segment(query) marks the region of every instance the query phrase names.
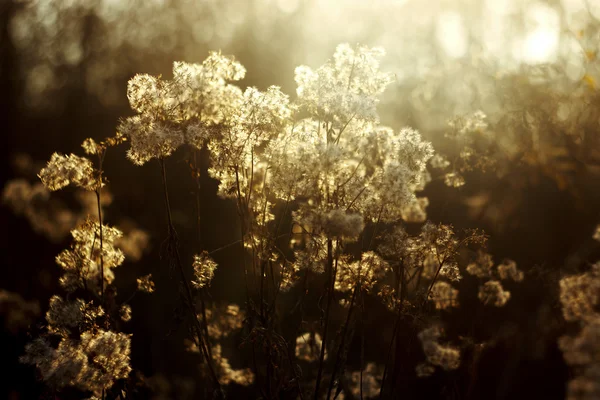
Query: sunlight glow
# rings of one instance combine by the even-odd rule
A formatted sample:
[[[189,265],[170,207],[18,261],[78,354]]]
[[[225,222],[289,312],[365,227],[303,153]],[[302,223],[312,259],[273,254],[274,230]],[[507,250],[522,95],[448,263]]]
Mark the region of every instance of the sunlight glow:
[[[436,36],[437,40],[447,55],[453,58],[460,58],[467,52],[467,38],[463,20],[460,14],[453,12],[445,12],[440,15],[437,22]]]
[[[535,4],[527,12],[528,22],[533,28],[527,34],[523,42],[522,51],[522,58],[524,62],[532,64],[550,62],[556,57],[559,40],[559,30],[560,22],[556,11],[549,7],[541,4]]]

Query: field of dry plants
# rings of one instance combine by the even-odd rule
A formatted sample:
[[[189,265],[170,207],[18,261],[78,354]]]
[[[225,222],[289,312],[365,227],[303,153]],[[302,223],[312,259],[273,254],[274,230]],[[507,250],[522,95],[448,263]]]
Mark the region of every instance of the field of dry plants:
[[[600,399],[600,3],[592,0],[517,1],[459,0],[447,1],[377,0],[368,6],[360,0],[144,1],[82,0],[7,0],[0,5],[0,80],[3,128],[1,200],[0,358],[5,365],[0,397],[12,399],[517,399]]]

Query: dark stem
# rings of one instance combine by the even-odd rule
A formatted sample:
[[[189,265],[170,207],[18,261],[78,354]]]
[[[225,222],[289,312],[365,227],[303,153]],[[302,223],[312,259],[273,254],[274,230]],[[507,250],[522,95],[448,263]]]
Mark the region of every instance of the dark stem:
[[[201,187],[200,180],[200,176],[198,167],[197,156],[198,151],[194,149],[194,167],[193,176],[195,177],[196,185],[196,212],[197,216],[196,221],[198,238],[198,244],[200,250],[202,247],[202,233],[201,229],[200,194]],[[201,289],[200,294],[200,302],[201,306],[202,322],[203,332],[207,341],[208,342],[209,335],[207,326],[208,324],[206,313],[205,295],[205,291]],[[208,344],[207,348],[209,354],[212,360],[212,347]]]
[[[186,303],[196,329],[198,338],[198,343],[201,351],[206,360],[210,374],[218,394],[219,398],[225,398],[209,354],[206,343],[202,334],[203,330],[194,307],[193,296],[190,284],[185,274],[178,247],[178,241],[176,232],[173,223],[168,192],[165,162],[161,157],[160,161],[164,191],[165,204],[167,211],[168,237],[168,245],[169,255],[175,259],[180,275],[181,280],[185,289]]]
[[[236,167],[235,171],[237,191],[238,201],[238,212],[240,220],[240,227],[241,239],[240,239],[242,250],[242,256],[241,256],[243,264],[245,283],[246,290],[247,304],[248,311],[250,311],[250,293],[248,279],[248,274],[245,256],[245,226],[246,222],[245,219],[246,213],[243,204],[240,186],[239,179],[239,175],[237,167]]]
[[[364,299],[361,293],[361,345],[360,368],[360,399],[363,400],[363,375],[364,367],[365,345],[365,310]]]
[[[438,263],[440,264],[428,288],[428,290],[424,299],[422,306],[423,307],[426,305],[429,298],[429,296],[433,287],[446,260],[445,259]]]
[[[265,260],[261,261],[260,270],[260,307],[261,318],[266,328],[267,325],[267,321],[264,308],[264,288],[265,266]]]
[[[335,379],[337,371],[340,367],[342,356],[344,350],[348,328],[350,324],[351,317],[354,306],[355,300],[361,283],[357,283],[354,288],[351,299],[348,312],[347,317],[342,330],[341,337],[341,342],[337,353],[335,362],[330,380],[328,389],[327,400],[329,400],[332,392]]]
[[[99,154],[98,179],[98,186],[95,191],[97,203],[97,207],[99,223],[100,250],[99,254],[100,256],[100,287],[102,304],[104,305],[105,301],[104,294],[104,273],[103,250],[103,225],[101,203],[101,193],[100,193],[102,185],[102,166],[103,162],[104,152],[101,153],[103,154]]]
[[[324,360],[326,345],[331,305],[335,280],[335,272],[333,266],[333,246],[332,239],[328,239],[327,244],[327,254],[328,290],[324,325],[322,342],[320,354],[318,371],[315,388],[314,399],[318,400],[318,395],[323,372]]]
[[[96,194],[99,224],[100,249],[100,276],[101,274],[100,284],[102,304],[104,305],[105,300],[104,297],[104,274],[103,251],[103,235],[102,218],[101,203],[100,190],[102,189],[97,189],[95,192]]]
[[[401,318],[401,308],[399,308],[396,317],[395,321],[391,340],[388,349],[386,362],[384,368],[380,389],[379,397],[383,399],[383,396],[388,367],[393,349],[394,343],[395,343],[398,329]]]

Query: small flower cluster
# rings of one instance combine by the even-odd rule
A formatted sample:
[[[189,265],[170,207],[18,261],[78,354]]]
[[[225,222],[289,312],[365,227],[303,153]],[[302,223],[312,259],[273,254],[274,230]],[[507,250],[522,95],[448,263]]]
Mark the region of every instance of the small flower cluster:
[[[104,323],[105,312],[103,308],[79,299],[73,301],[65,300],[57,295],[50,298],[50,307],[46,316],[47,326],[47,333],[26,345],[25,354],[20,361],[36,366],[44,380],[58,387],[73,386],[92,393],[97,396],[101,396],[103,391],[110,388],[117,380],[127,378],[131,370],[130,363],[130,335],[114,332],[100,328]],[[58,347],[52,345],[54,335],[59,338]]]
[[[373,120],[377,119],[376,105],[378,101],[378,97],[393,80],[392,74],[383,73],[379,72],[379,60],[385,53],[383,49],[360,46],[354,48],[347,44],[343,44],[338,46],[332,60],[315,71],[306,66],[296,67],[295,74],[299,104],[324,120],[334,115],[346,121],[356,117],[363,119]]]
[[[148,274],[137,279],[137,290],[141,292],[147,293],[149,294],[154,292],[154,289],[155,285],[152,279],[152,274]]]
[[[242,79],[246,70],[232,58],[214,52],[201,64],[190,64],[176,61],[173,66],[173,80],[167,81],[145,74],[137,75],[129,81],[127,93],[131,108],[139,114],[121,121],[118,129],[119,133],[129,138],[131,145],[128,156],[135,165],[143,165],[151,159],[167,157],[179,147],[186,142],[198,147],[202,147],[213,127],[225,119],[242,104],[241,91],[235,86],[226,82]]]
[[[459,252],[470,244],[482,246],[486,243],[486,236],[476,231],[467,231],[465,237],[460,241],[451,226],[427,222],[421,228],[421,233],[417,236],[409,236],[401,226],[396,226],[392,232],[384,236],[379,251],[390,264],[392,270],[396,271],[395,288],[388,285],[382,285],[379,294],[385,302],[393,308],[399,304],[396,297],[398,293],[397,286],[402,279],[406,282],[412,281],[418,276],[429,281],[431,286],[427,298],[434,302],[436,309],[444,310],[453,307],[458,307],[458,290],[452,286],[450,282],[458,283],[462,278],[458,263]],[[414,296],[420,292],[416,287],[410,290]]]
[[[103,225],[102,230],[103,235],[102,248],[100,248],[100,225],[96,222],[89,219],[82,225],[72,231],[73,241],[70,249],[64,250],[56,257],[56,262],[63,269],[64,274],[60,279],[61,286],[70,293],[78,289],[91,290],[97,293],[101,293],[101,285],[111,284],[114,278],[113,269],[121,265],[125,258],[123,252],[115,246],[115,241],[122,236],[122,232],[115,228]],[[103,282],[101,275],[103,273]]]
[[[102,185],[98,173],[94,168],[92,162],[88,159],[84,157],[80,157],[74,154],[64,155],[58,153],[54,153],[51,158],[46,167],[40,171],[39,176],[45,187],[52,191],[59,190],[71,184],[84,189],[93,191],[99,189]]]
[[[335,284],[335,289],[339,291],[346,292],[351,291],[357,287],[366,292],[370,291],[375,285],[385,274],[388,269],[388,265],[379,255],[372,251],[362,253],[360,261],[349,262],[343,257],[341,257],[338,266],[338,272]]]
[[[205,251],[200,254],[194,256],[193,266],[194,272],[194,279],[191,283],[196,289],[200,289],[205,287],[209,285],[212,280],[214,276],[214,272],[218,265],[210,257],[206,251]]]
[[[88,217],[81,225],[71,231],[73,240],[69,249],[63,250],[56,258],[56,263],[64,270],[59,283],[69,295],[66,299],[57,295],[51,297],[46,319],[47,324],[42,335],[27,345],[21,361],[35,366],[44,381],[57,388],[71,386],[93,394],[92,398],[102,397],[119,380],[126,379],[130,372],[130,335],[112,331],[109,326],[117,317],[126,322],[131,319],[131,307],[126,304],[118,306],[106,301],[105,291],[114,280],[114,269],[124,262],[124,252],[117,248],[117,243],[123,236],[122,231],[95,221]],[[64,156],[55,153],[46,167],[41,170],[39,176],[46,188],[51,191],[58,190],[70,184],[96,192],[96,210],[102,210],[100,191],[103,185],[101,171],[95,170],[88,159],[74,155]],[[83,146],[87,153],[98,155],[102,159],[105,148],[121,143],[120,137],[115,137],[99,143],[87,138]],[[141,248],[147,239],[144,233],[138,230],[137,239],[126,247],[136,254],[141,255]],[[89,301],[79,298],[74,298],[75,294],[83,294],[96,300]],[[116,288],[110,287],[110,292],[116,296]],[[89,203],[81,197],[83,205]]]

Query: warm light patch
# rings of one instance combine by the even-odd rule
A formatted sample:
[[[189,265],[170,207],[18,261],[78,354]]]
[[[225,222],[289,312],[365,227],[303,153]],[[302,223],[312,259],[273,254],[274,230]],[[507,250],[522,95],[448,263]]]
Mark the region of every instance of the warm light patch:
[[[532,64],[551,62],[556,57],[559,40],[559,19],[556,11],[549,7],[541,4],[534,4],[528,11],[526,16],[527,18],[526,24],[531,27],[523,40],[521,49],[521,56],[524,62]]]
[[[454,58],[462,57],[467,52],[467,37],[462,17],[457,12],[445,12],[440,15],[437,22],[436,37],[439,44],[447,55]]]

